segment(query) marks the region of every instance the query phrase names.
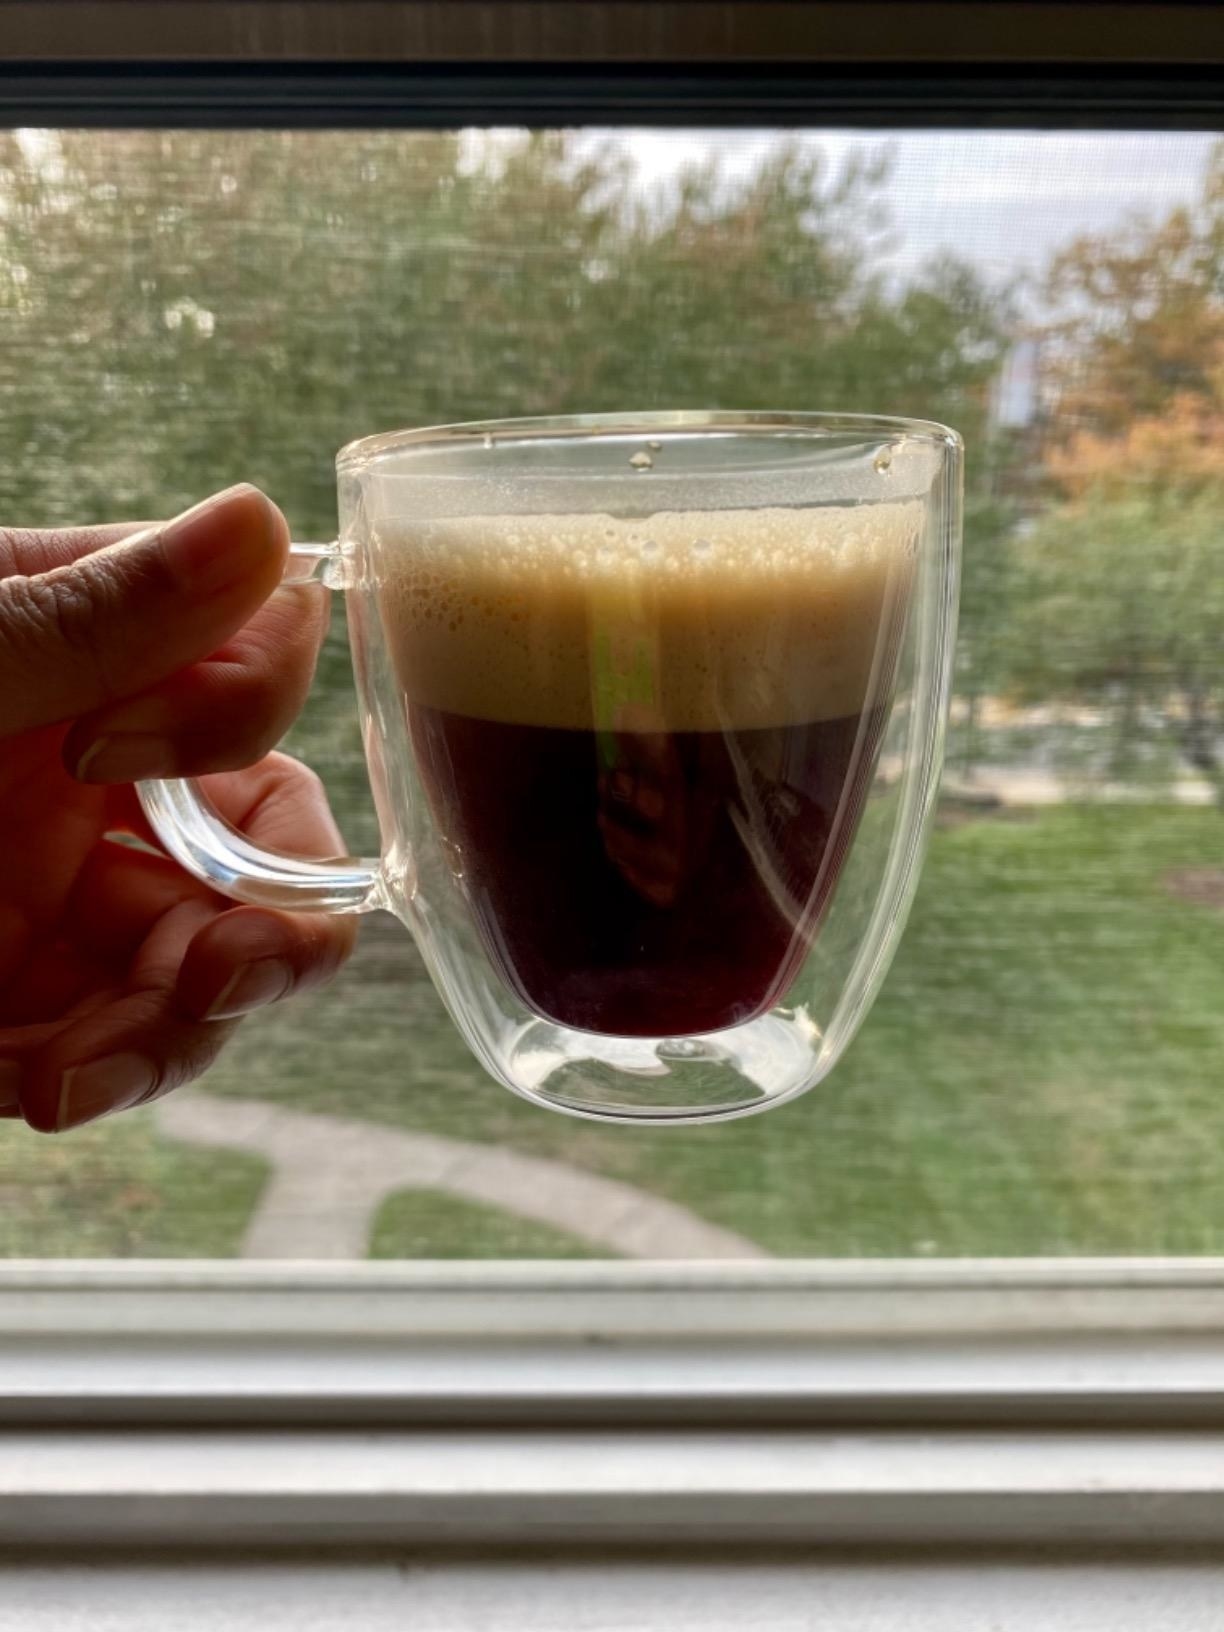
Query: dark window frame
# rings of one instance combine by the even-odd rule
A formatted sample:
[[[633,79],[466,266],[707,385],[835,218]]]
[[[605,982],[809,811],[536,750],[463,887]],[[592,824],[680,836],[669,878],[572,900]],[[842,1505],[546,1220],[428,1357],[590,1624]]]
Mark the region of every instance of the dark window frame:
[[[0,124],[341,127],[377,124],[439,128],[467,123],[793,125],[1038,128],[1210,128],[1224,125],[1224,8],[1205,3],[1117,4],[1101,0],[704,0],[155,0],[0,0]]]

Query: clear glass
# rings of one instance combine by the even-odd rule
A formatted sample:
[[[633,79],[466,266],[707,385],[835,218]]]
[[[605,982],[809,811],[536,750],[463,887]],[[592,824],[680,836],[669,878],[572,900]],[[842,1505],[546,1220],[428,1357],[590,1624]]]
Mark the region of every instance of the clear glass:
[[[296,546],[292,576],[314,569],[346,592],[361,724],[383,843],[378,861],[319,864],[266,854],[224,824],[191,781],[144,785],[144,808],[166,848],[207,883],[236,899],[287,908],[393,911],[411,931],[450,1014],[475,1055],[498,1081],[539,1105],[599,1120],[688,1122],[740,1116],[792,1098],[828,1075],[866,1014],[896,946],[915,884],[939,777],[953,657],[960,543],[961,443],[955,432],[924,422],[846,414],[683,412],[494,422],[375,436],[348,446],[338,458],[340,537],[335,547]]]

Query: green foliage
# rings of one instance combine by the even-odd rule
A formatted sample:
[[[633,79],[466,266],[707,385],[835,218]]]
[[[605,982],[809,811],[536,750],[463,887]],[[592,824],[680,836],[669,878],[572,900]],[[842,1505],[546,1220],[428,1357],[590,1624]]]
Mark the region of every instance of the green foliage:
[[[1224,793],[1220,748],[1224,735],[1224,585],[1220,543],[1224,504],[1224,145],[1218,145],[1208,166],[1199,198],[1157,220],[1136,220],[1117,232],[1078,240],[1053,259],[1046,288],[1059,316],[1047,337],[1058,395],[1056,421],[1045,463],[1064,502],[1053,501],[1017,554],[1019,577],[1010,639],[1012,683],[1028,697],[1082,697],[1106,708],[1113,724],[1115,774],[1132,776],[1155,739],[1176,743],[1184,760]]]
[[[962,744],[963,770],[971,769],[977,754],[976,708],[978,701],[998,685],[1007,672],[1009,621],[1013,615],[1015,574],[1014,537],[1017,521],[1014,503],[983,488],[966,493],[960,612],[960,635],[957,647],[955,690],[968,702],[971,713]]]
[[[1224,495],[1214,487],[1186,493],[1173,488],[1139,487],[1112,496],[1094,492],[1044,514],[1016,552],[1021,590],[1015,595],[1008,630],[1012,682],[1028,698],[1074,697],[1105,705],[1113,714],[1116,740],[1115,771],[1126,772],[1147,737],[1173,735],[1197,769],[1220,783],[1215,743],[1224,727],[1224,665],[1220,664],[1224,623],[1224,575],[1219,566]]]
[[[65,132],[33,152],[11,135],[0,139],[0,319],[0,431],[8,457],[0,474],[0,512],[31,523],[163,514],[232,479],[267,485],[302,533],[326,532],[333,512],[331,455],[349,437],[400,425],[528,413],[687,405],[859,409],[946,418],[971,432],[1000,343],[996,305],[974,274],[947,263],[892,294],[882,285],[872,228],[883,167],[857,164],[832,177],[818,153],[784,145],[750,178],[732,184],[715,166],[691,170],[673,195],[645,203],[615,151],[591,152],[556,132],[499,144],[481,157],[455,135],[430,133]]]
[[[866,410],[947,419],[977,444],[984,390],[1001,347],[1002,307],[973,273],[945,261],[900,290],[884,283],[878,250],[884,159],[846,164],[837,175],[812,149],[782,144],[758,171],[734,181],[715,165],[693,167],[666,196],[647,196],[617,152],[553,132],[475,144],[451,133],[65,132],[36,145],[0,134],[0,517],[26,526],[167,515],[211,490],[242,479],[262,485],[284,508],[297,537],[330,537],[335,528],[333,452],[351,437],[398,426],[537,413],[694,406]],[[310,706],[291,743],[325,775],[350,845],[370,844],[369,800],[357,745],[345,640],[337,617]]]

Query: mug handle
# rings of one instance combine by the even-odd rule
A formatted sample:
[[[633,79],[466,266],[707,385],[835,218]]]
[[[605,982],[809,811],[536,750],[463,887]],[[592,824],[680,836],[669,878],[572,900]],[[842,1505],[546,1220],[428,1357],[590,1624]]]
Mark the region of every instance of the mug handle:
[[[145,780],[136,785],[143,812],[167,853],[187,871],[221,894],[244,903],[281,909],[347,913],[372,911],[385,903],[379,859],[342,857],[327,861],[311,861],[262,848],[252,843],[218,812],[195,779]],[[289,584],[307,583],[320,571],[321,580],[338,587],[341,582],[339,544],[292,543],[282,582]]]

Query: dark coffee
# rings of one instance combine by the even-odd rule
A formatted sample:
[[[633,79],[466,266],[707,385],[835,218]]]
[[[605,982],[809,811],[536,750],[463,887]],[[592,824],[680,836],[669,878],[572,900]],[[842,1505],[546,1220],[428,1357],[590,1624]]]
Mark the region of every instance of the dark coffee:
[[[464,885],[484,943],[506,981],[534,1012],[573,1028],[630,1036],[670,1036],[717,1030],[754,1018],[781,998],[811,942],[848,850],[874,762],[883,713],[728,733],[618,734],[610,764],[596,733],[482,720],[415,705],[411,709],[412,738],[438,819],[461,857]]]
[[[529,1010],[568,1027],[612,1035],[673,1037],[722,1029],[757,1017],[784,997],[832,900],[874,772],[889,708],[908,591],[914,507],[898,504],[873,510],[669,513],[641,523],[591,516],[482,518],[423,526],[398,558],[406,563],[385,596],[385,621],[424,791],[489,958]]]

